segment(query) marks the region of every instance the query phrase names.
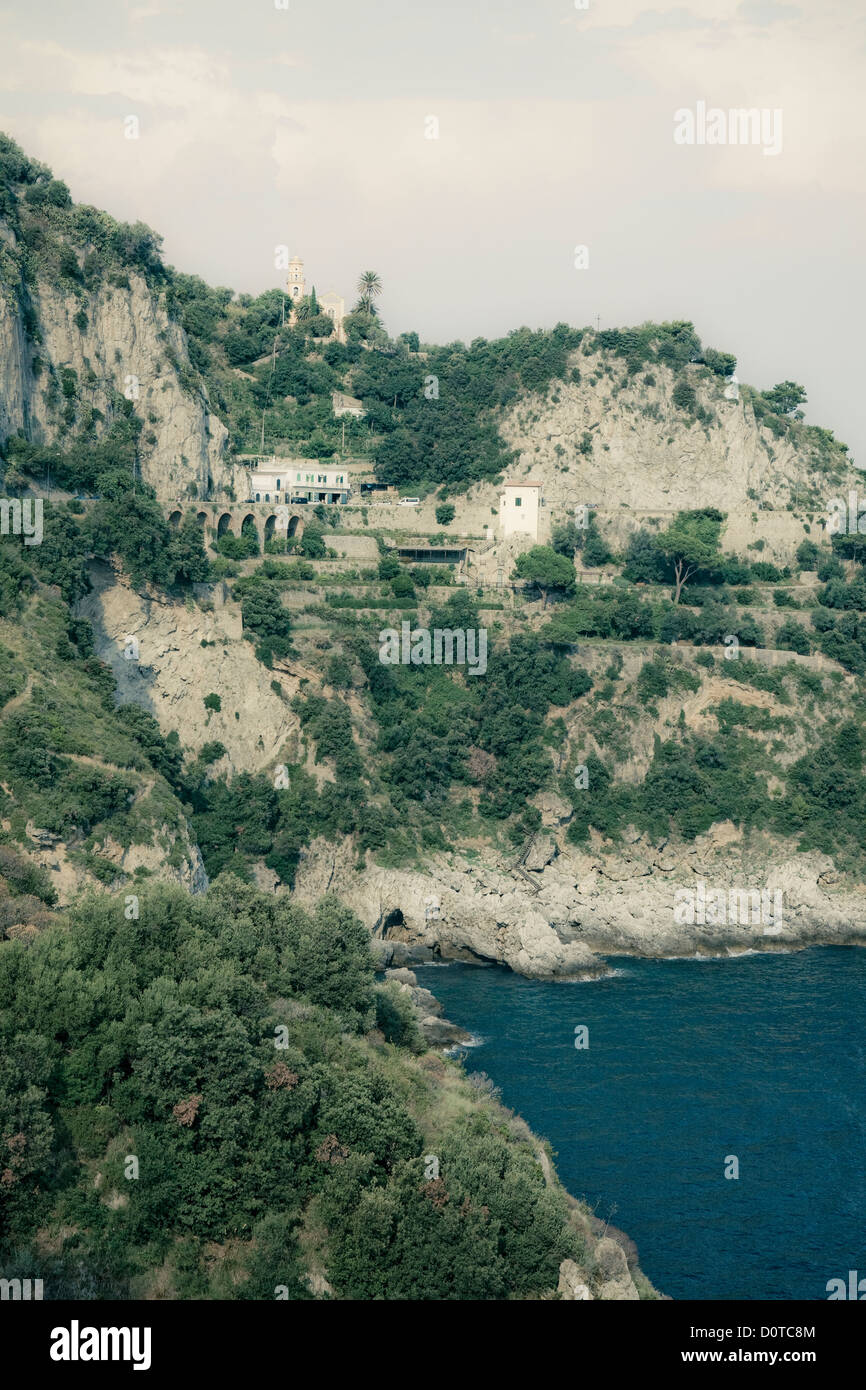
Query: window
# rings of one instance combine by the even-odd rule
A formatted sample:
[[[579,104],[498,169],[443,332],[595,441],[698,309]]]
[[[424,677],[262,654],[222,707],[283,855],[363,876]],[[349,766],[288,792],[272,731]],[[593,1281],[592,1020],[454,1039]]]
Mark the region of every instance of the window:
[[[279,492],[281,487],[280,479],[276,479],[276,486],[277,492]]]
[[[519,508],[522,504],[522,500],[519,496],[515,498],[515,506]]]
[[[261,500],[260,495],[260,493],[255,493],[255,499],[257,503]]]
[[[265,501],[268,502],[270,501],[270,497],[269,493],[265,493]]]

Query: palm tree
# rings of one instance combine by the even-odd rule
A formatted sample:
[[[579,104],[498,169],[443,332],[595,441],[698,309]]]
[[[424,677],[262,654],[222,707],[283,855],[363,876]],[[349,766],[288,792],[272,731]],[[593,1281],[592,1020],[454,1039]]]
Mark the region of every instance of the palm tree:
[[[382,294],[382,278],[374,271],[364,271],[359,278],[358,287],[360,302],[364,304],[367,312],[374,312],[373,300]]]

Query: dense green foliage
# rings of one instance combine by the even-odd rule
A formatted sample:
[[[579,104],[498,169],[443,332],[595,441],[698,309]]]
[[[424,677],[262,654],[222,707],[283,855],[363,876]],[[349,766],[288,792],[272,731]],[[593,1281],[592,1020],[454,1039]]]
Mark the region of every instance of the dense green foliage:
[[[156,1270],[176,1297],[309,1298],[299,1233],[313,1230],[337,1297],[429,1299],[525,1297],[555,1287],[560,1259],[581,1254],[560,1190],[547,1186],[530,1144],[515,1138],[497,1107],[476,1102],[437,1114],[436,1085],[464,1086],[455,1070],[433,1062],[442,1082],[419,1070],[412,1053],[364,1037],[379,1012],[367,934],[356,918],[332,898],[308,915],[286,898],[266,896],[228,876],[199,899],[165,887],[141,892],[133,915],[123,898],[85,899],[28,947],[12,941],[0,947],[0,1161],[4,1190],[0,1234],[4,1271],[46,1278],[46,1298],[140,1296],[153,1290]],[[430,1181],[424,1171],[433,1122],[440,1176]],[[54,1254],[46,1255],[34,1236],[44,1228],[59,1232]]]
[[[299,696],[294,702],[304,733],[315,749],[315,760],[333,765],[336,781],[323,783],[320,790],[301,766],[287,766],[287,786],[275,787],[267,777],[244,774],[228,784],[222,777],[198,787],[191,796],[194,830],[210,875],[232,863],[243,874],[259,855],[286,882],[292,883],[301,847],[316,835],[354,835],[358,850],[444,846],[458,810],[451,792],[478,788],[480,814],[494,823],[526,813],[526,798],[548,781],[552,766],[545,735],[548,712],[582,697],[591,687],[591,679],[553,647],[526,634],[490,651],[485,677],[455,679],[446,667],[382,665],[373,632],[346,638],[346,654],[337,670],[339,689],[345,689],[357,668],[366,679],[376,736],[362,745],[356,741],[350,708],[341,694]],[[444,628],[478,627],[478,614],[462,590],[432,615],[432,625]]]

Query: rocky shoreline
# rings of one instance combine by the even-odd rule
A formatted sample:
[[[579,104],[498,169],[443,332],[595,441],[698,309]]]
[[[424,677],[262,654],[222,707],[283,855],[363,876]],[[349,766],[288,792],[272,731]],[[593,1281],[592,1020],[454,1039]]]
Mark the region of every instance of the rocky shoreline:
[[[315,902],[326,892],[336,893],[359,914],[379,946],[383,966],[406,967],[435,960],[500,963],[527,977],[543,979],[591,979],[606,972],[605,956],[691,957],[732,956],[748,951],[790,951],[816,945],[866,945],[866,886],[845,881],[830,857],[817,852],[805,853],[768,836],[754,834],[746,841],[731,823],[723,823],[686,846],[654,841],[637,834],[619,849],[574,848],[553,832],[539,836],[521,865],[510,864],[490,850],[484,860],[450,852],[434,857],[423,870],[385,869],[371,864],[359,873],[349,845],[315,841],[302,858],[294,891],[302,902]],[[770,922],[705,921],[681,921],[677,903],[684,894],[775,894],[784,911]]]

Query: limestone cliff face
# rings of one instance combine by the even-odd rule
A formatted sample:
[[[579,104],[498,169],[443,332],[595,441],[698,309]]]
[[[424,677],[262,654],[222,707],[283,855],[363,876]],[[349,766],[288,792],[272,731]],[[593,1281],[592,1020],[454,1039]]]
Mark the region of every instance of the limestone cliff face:
[[[227,750],[226,758],[213,765],[216,771],[256,771],[274,764],[285,748],[285,757],[298,758],[300,721],[287,702],[299,689],[301,674],[280,662],[271,672],[257,660],[252,644],[243,638],[239,605],[226,601],[222,585],[209,586],[205,606],[169,600],[162,594],[142,595],[131,589],[108,566],[94,565],[91,570],[92,590],[79,604],[78,613],[92,623],[98,657],[113,668],[120,703],[136,703],[154,715],[165,732],[176,730],[183,746],[197,751],[207,742],[220,741]],[[124,654],[131,636],[138,642],[138,660],[127,660]],[[204,696],[219,693],[221,710],[206,710]],[[271,688],[274,679],[282,683],[283,699]]]
[[[189,366],[185,334],[169,317],[162,297],[155,294],[139,274],[128,272],[128,289],[104,282],[88,294],[83,316],[81,301],[58,284],[40,277],[31,295],[38,328],[28,325],[14,295],[0,296],[0,439],[19,431],[34,442],[58,442],[70,398],[76,415],[69,429],[72,438],[84,415],[98,410],[95,426],[97,438],[111,425],[117,394],[131,399],[144,424],[141,439],[141,474],[163,499],[205,497],[211,484],[219,487],[231,477],[223,459],[227,429],[213,413]],[[59,386],[62,368],[71,368],[76,377],[75,397],[65,398]],[[0,242],[14,245],[15,237],[9,227],[0,220]]]
[[[581,379],[555,382],[543,395],[534,394],[517,402],[500,422],[500,434],[517,456],[513,478],[529,477],[544,482],[544,525],[571,513],[578,503],[594,504],[606,537],[620,546],[635,527],[656,516],[665,524],[676,510],[715,507],[729,515],[723,543],[728,550],[744,551],[753,540],[764,539],[766,556],[788,561],[806,533],[802,519],[813,513],[812,540],[821,530],[813,522],[823,514],[828,500],[843,487],[862,485],[862,474],[850,467],[839,449],[823,450],[806,438],[777,438],[759,421],[747,399],[725,400],[723,378],[702,376],[699,367],[686,368],[686,379],[695,390],[698,402],[712,417],[708,424],[693,420],[672,401],[677,375],[660,363],[629,378],[623,360],[608,352],[575,352],[571,359]]]
[[[735,954],[747,950],[790,949],[817,943],[866,945],[866,893],[861,885],[843,885],[831,859],[821,854],[797,854],[794,847],[768,837],[747,844],[731,824],[717,826],[690,845],[674,845],[636,834],[618,853],[608,851],[598,842],[583,851],[567,844],[555,809],[522,874],[490,850],[483,862],[468,862],[456,853],[434,857],[424,872],[370,867],[358,874],[349,846],[315,841],[303,855],[295,890],[300,899],[313,904],[326,890],[344,896],[373,932],[395,950],[395,963],[420,959],[414,952],[435,952],[448,959],[504,963],[521,975],[538,978],[587,978],[604,971],[603,955],[620,953],[656,956]],[[782,893],[783,910],[779,927],[760,922],[685,923],[676,921],[677,889],[696,890],[700,880],[714,889],[742,892],[767,889]]]
[[[582,347],[571,354],[565,380],[554,380],[546,390],[523,395],[498,418],[498,430],[514,461],[507,471],[508,479],[542,482],[544,498],[537,541],[548,541],[552,524],[572,518],[578,503],[593,506],[605,537],[615,550],[624,547],[632,530],[656,520],[664,527],[677,511],[714,506],[727,515],[723,549],[758,559],[750,545],[762,541],[761,557],[788,564],[803,538],[820,539],[829,499],[862,486],[862,473],[852,467],[838,445],[798,427],[779,438],[759,420],[745,390],[736,401],[725,398],[726,381],[695,364],[677,374],[660,362],[629,377],[624,360],[608,350],[591,351],[591,333]],[[455,520],[443,528],[435,521],[436,496],[427,497],[419,508],[377,504],[377,524],[414,533],[440,530],[481,540],[475,559],[487,583],[495,583],[499,566],[509,573],[515,554],[535,543],[526,535],[500,541],[500,483],[480,482],[460,498]],[[691,386],[705,417],[700,421],[676,405],[673,391],[679,382]],[[488,532],[497,545],[490,551],[482,539]]]

